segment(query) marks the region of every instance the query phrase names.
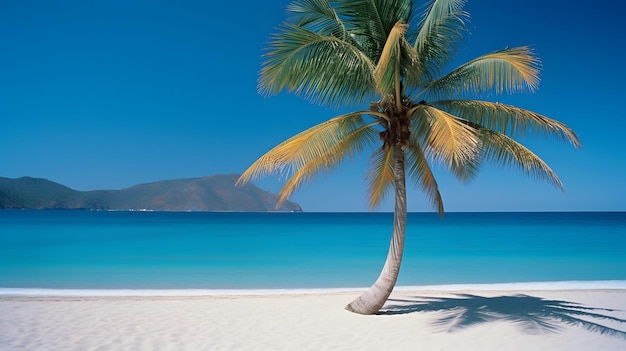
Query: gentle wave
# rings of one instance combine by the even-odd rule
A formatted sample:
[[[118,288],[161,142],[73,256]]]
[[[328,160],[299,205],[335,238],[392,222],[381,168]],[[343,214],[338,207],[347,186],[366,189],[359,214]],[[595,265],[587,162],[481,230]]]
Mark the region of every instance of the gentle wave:
[[[485,291],[490,291],[494,290],[503,291],[514,291],[523,290],[527,291],[550,290],[603,290],[607,289],[626,290],[626,280],[605,280],[603,281],[564,281],[542,282],[520,282],[500,283],[478,284],[457,284],[439,285],[417,286],[401,286],[394,289],[400,291],[406,290],[413,291],[415,290],[422,291],[434,290],[439,291],[458,291],[462,290]]]
[[[367,288],[321,288],[299,289],[55,289],[33,288],[0,288],[0,296],[39,297],[180,297],[203,296],[225,296],[280,295],[358,292]],[[395,291],[529,291],[552,290],[626,290],[626,280],[611,280],[609,281],[566,281],[544,282],[520,282],[485,284],[458,284],[442,285],[402,286],[396,287]]]

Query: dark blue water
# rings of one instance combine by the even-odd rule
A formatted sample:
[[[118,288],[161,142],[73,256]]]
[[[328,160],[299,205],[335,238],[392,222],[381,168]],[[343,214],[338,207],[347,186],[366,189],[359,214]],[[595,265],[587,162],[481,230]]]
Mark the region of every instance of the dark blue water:
[[[217,213],[30,211],[2,210],[0,214],[0,288],[49,288],[218,289],[362,287],[370,285],[378,276],[386,255],[391,231],[392,213]],[[448,213],[442,221],[434,213],[409,213],[405,255],[398,285],[464,284],[585,280],[626,280],[626,213]]]

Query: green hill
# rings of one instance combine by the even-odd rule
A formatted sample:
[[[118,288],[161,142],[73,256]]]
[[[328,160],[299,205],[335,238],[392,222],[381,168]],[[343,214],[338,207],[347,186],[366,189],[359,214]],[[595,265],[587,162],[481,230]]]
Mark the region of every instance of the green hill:
[[[0,177],[0,209],[80,209],[103,210],[143,210],[166,211],[250,211],[254,212],[275,211],[303,211],[297,203],[287,202],[276,210],[277,195],[259,188],[252,184],[235,187],[235,183],[239,176],[231,173],[231,175],[216,175],[200,178],[169,180],[143,184],[120,190],[77,191],[48,180],[28,177],[13,179]]]

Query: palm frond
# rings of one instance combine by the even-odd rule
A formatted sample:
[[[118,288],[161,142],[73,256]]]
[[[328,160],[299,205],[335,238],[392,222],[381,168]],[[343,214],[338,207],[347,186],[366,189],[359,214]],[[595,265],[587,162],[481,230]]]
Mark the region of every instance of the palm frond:
[[[524,146],[507,136],[503,134],[484,129],[480,129],[480,133],[483,147],[483,154],[486,159],[505,165],[513,165],[518,167],[528,175],[538,179],[543,179],[563,190],[563,185],[557,176],[553,171],[546,163]]]
[[[287,10],[292,16],[290,23],[317,33],[322,35],[331,36],[331,35],[345,40],[349,40],[350,36],[346,26],[328,0],[295,0],[288,5]]]
[[[368,186],[369,202],[370,208],[374,208],[380,204],[385,198],[393,187],[394,183],[394,163],[393,158],[394,148],[386,148],[386,150],[379,148],[371,155],[369,170],[366,176]]]
[[[511,136],[523,136],[527,131],[548,135],[554,135],[565,141],[569,142],[576,147],[580,147],[581,145],[579,138],[572,130],[563,123],[528,110],[505,104],[484,101],[472,100],[443,100],[431,102],[431,104],[463,119],[479,125],[484,128]]]
[[[370,111],[360,111],[336,117],[292,137],[270,150],[249,167],[238,180],[238,185],[264,175],[278,173],[288,179],[279,195],[279,204],[318,173],[331,169],[379,139],[375,125],[383,120],[404,122],[404,115],[395,114],[406,110],[410,120],[410,136],[407,145],[401,130],[403,150],[399,145],[374,151],[367,176],[370,207],[379,204],[394,185],[394,156],[396,166],[407,165],[410,176],[419,184],[439,213],[443,214],[443,202],[432,169],[432,161],[438,162],[462,180],[475,175],[484,159],[518,167],[531,176],[546,180],[562,188],[561,182],[547,164],[513,138],[531,132],[556,136],[579,147],[580,141],[574,132],[564,124],[531,111],[507,105],[475,100],[461,100],[481,94],[529,91],[537,89],[539,82],[540,61],[529,47],[509,48],[478,57],[442,76],[441,71],[455,53],[455,46],[464,36],[468,14],[463,10],[466,0],[429,0],[421,18],[413,10],[413,0],[293,0],[287,9],[291,19],[281,25],[269,44],[259,76],[258,89],[261,94],[270,95],[286,91],[305,98],[314,103],[335,107],[377,100]],[[374,116],[375,120],[369,124],[364,121],[364,115]],[[406,155],[407,164],[399,158]],[[394,102],[396,109],[389,107]]]
[[[362,49],[366,52],[372,61],[377,62],[380,55],[387,40],[389,34],[398,21],[407,23],[412,11],[413,0],[393,0],[389,1],[373,0],[344,0],[337,3],[336,8],[341,17],[345,18],[350,28],[350,32],[361,45]]]
[[[459,178],[465,180],[474,176],[478,169],[480,161],[480,141],[475,128],[459,120],[454,116],[444,111],[425,104],[420,104],[415,108],[411,118],[411,123],[414,133],[411,134],[411,142],[416,145],[423,145],[425,155],[441,163]]]
[[[381,95],[385,95],[392,94],[394,89],[399,86],[400,79],[399,75],[400,67],[399,68],[401,53],[401,41],[408,27],[405,23],[398,22],[390,32],[374,72],[377,88]]]
[[[426,94],[434,100],[450,98],[464,94],[479,94],[493,91],[498,94],[505,92],[512,93],[526,91],[533,91],[538,88],[540,61],[528,47],[519,47],[506,49],[481,56],[463,65],[444,76],[434,81],[419,94]]]
[[[316,173],[329,170],[340,163],[347,157],[352,157],[355,153],[363,150],[365,146],[378,140],[377,135],[371,127],[375,122],[368,124],[364,123],[362,112],[356,112],[336,117],[306,130],[288,139],[269,151],[255,162],[242,174],[237,183],[242,184],[265,175],[277,173],[289,179],[279,194],[278,206],[285,200],[304,182],[311,179]]]
[[[437,210],[440,216],[443,216],[444,210],[443,202],[441,194],[440,195],[438,184],[428,162],[426,156],[422,150],[421,145],[410,143],[406,149],[406,153],[408,168],[408,172],[409,176],[419,183],[423,191],[425,192],[432,204]]]
[[[465,24],[464,20],[468,18],[468,14],[463,10],[466,0],[434,0],[426,9],[419,24],[417,34],[415,39],[414,48],[424,65],[422,68],[423,73],[433,76],[438,73],[445,63],[451,59],[455,50],[455,44],[461,41],[466,30]]]
[[[328,171],[343,161],[347,157],[351,158],[355,153],[363,150],[366,144],[371,144],[376,138],[371,126],[377,122],[366,125],[363,125],[357,129],[342,137],[340,141],[327,148],[325,152],[307,162],[292,175],[280,191],[277,203],[277,208],[286,200],[304,183],[312,179],[317,173]]]
[[[374,76],[374,64],[355,46],[349,42],[332,36],[326,36],[289,24],[284,24],[281,31],[274,36],[273,40],[269,45],[270,52],[265,55],[266,59],[262,66],[259,78],[259,91],[264,94],[277,94],[284,90],[300,95],[315,103],[336,106],[361,102],[375,91]]]
[[[425,77],[423,70],[421,58],[415,50],[414,50],[405,34],[400,42],[400,70],[404,91],[402,91],[402,95],[407,95],[407,90],[411,91],[418,87],[423,85],[422,83]]]

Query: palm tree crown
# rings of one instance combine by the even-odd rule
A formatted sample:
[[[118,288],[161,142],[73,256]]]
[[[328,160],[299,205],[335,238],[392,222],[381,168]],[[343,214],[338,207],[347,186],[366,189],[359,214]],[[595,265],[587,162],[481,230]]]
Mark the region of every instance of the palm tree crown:
[[[463,9],[465,0],[431,0],[418,11],[411,0],[294,0],[288,7],[288,19],[271,39],[259,77],[259,92],[269,95],[287,91],[324,106],[367,105],[366,109],[338,116],[291,137],[262,156],[243,173],[240,182],[277,172],[287,173],[287,181],[280,193],[279,201],[284,201],[300,186],[319,172],[329,171],[345,159],[374,145],[367,177],[370,206],[375,207],[392,188],[396,190],[394,233],[403,237],[406,213],[404,181],[405,173],[422,188],[440,214],[444,208],[438,185],[432,171],[432,164],[440,164],[463,181],[475,175],[480,165],[486,161],[515,165],[528,174],[562,187],[560,180],[545,162],[514,139],[528,131],[554,135],[577,146],[581,145],[575,133],[562,123],[525,109],[474,98],[489,93],[511,93],[537,90],[539,82],[539,60],[529,47],[508,48],[478,57],[454,69],[444,71],[455,53],[455,44],[462,40],[468,15]]]

